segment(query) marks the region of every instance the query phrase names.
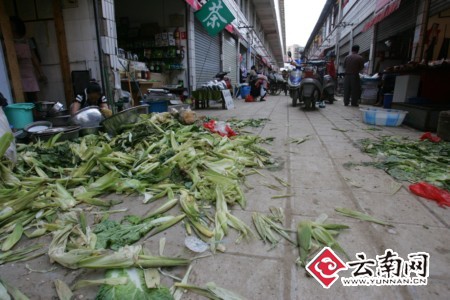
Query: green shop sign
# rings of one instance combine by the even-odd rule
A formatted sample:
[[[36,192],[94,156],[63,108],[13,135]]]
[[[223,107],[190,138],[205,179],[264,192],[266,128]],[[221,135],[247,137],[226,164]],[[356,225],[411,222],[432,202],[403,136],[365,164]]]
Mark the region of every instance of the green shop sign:
[[[222,0],[209,0],[202,8],[195,13],[197,19],[201,22],[203,26],[207,31],[210,36],[215,36],[224,29],[227,25],[231,23],[235,18],[231,12]]]

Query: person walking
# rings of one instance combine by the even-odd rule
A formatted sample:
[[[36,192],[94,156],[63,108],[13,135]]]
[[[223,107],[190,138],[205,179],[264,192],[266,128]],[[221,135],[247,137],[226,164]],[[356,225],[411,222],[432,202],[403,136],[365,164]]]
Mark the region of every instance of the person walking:
[[[350,102],[350,95],[351,97],[351,106],[357,107],[361,94],[361,86],[359,73],[363,70],[364,66],[364,60],[362,56],[358,54],[360,48],[357,44],[352,47],[352,53],[345,58],[344,63],[345,74],[344,87],[344,102],[345,106],[348,106]]]

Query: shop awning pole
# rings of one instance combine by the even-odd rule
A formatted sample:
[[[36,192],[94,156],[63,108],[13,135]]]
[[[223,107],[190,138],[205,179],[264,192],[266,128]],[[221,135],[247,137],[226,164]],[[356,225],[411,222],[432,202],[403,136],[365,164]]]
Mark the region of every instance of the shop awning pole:
[[[115,110],[114,102],[112,98],[112,94],[109,86],[109,82],[107,79],[106,71],[104,65],[103,58],[104,58],[102,46],[101,42],[100,23],[99,8],[98,1],[94,0],[93,2],[94,14],[95,24],[96,38],[98,55],[102,89],[104,93],[107,97],[109,106],[114,110]]]
[[[6,60],[9,68],[11,83],[13,91],[13,95],[15,102],[24,102],[24,97],[21,79],[19,66],[16,53],[9,17],[6,13],[4,6],[4,1],[0,1],[0,24],[1,30],[4,40],[6,56]]]
[[[64,88],[66,104],[68,108],[69,107],[74,97],[73,86],[72,86],[70,65],[69,60],[66,35],[63,15],[62,13],[61,0],[53,0],[53,10],[57,43],[58,47],[59,59]]]

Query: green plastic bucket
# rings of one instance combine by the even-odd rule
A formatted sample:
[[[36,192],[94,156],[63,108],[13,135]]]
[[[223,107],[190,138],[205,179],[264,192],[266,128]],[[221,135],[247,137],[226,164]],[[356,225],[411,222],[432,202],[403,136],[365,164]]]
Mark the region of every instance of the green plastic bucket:
[[[10,125],[12,125],[14,129],[22,129],[27,125],[33,122],[33,108],[36,106],[32,103],[18,103],[14,104],[10,104],[3,109]]]

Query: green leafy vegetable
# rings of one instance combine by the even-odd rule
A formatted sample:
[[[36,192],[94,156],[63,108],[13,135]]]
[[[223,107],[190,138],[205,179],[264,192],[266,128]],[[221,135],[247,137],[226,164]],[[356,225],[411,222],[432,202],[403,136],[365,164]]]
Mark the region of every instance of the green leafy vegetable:
[[[114,221],[106,220],[99,224],[95,226],[94,232],[97,236],[96,249],[108,249],[117,250],[121,247],[135,243],[137,241],[155,226],[149,222],[145,222],[141,224],[134,225],[124,224],[120,224]]]
[[[396,179],[414,183],[424,181],[450,191],[450,174],[449,170],[450,162],[450,142],[433,143],[429,141],[417,141],[404,138],[387,136],[375,141],[367,139],[362,141],[362,151],[369,154],[377,159],[375,166],[386,171],[389,174]]]
[[[126,284],[108,285],[102,285],[96,296],[96,300],[116,300],[125,299],[148,300],[172,300],[173,298],[168,288],[162,287],[149,289],[145,284],[144,273],[141,269],[135,268],[128,269],[123,269],[109,270],[106,274],[106,278],[128,278],[127,282]]]

